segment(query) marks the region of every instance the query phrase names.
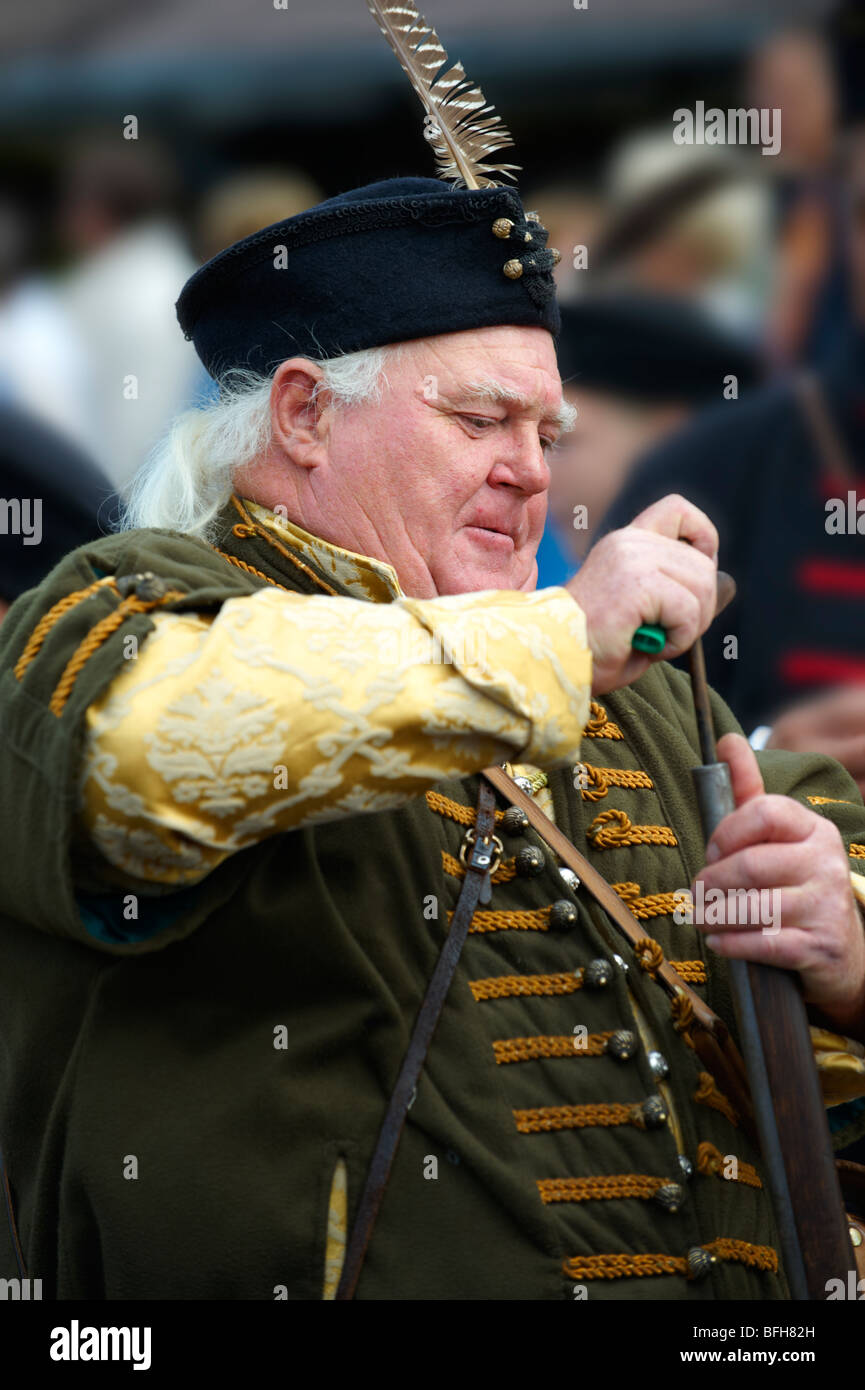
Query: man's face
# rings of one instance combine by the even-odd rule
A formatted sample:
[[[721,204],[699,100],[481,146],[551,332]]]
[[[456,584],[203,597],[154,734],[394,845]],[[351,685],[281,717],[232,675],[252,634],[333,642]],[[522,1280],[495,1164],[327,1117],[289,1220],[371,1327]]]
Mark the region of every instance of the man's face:
[[[561,431],[562,394],[552,337],[545,329],[502,326],[449,334],[404,344],[401,358],[386,367],[387,382],[380,399],[331,413],[325,474],[318,479],[319,535],[393,564],[405,593],[419,598],[489,589],[533,590],[537,577],[535,554],[543,529],[550,476],[545,455]]]

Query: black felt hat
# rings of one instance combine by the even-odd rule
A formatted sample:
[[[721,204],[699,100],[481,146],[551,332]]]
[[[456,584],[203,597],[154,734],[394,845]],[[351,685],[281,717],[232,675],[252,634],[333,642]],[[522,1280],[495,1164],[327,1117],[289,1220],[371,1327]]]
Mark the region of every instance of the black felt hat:
[[[756,384],[763,374],[760,355],[739,336],[719,326],[702,309],[680,298],[642,291],[624,290],[589,296],[561,307],[561,332],[558,344],[558,366],[563,382],[577,389],[581,386],[639,402],[698,404],[722,398],[725,377],[735,374],[740,391]]]
[[[336,196],[303,213],[266,228],[223,251],[191,276],[177,303],[178,321],[209,372],[217,379],[238,366],[269,375],[285,358],[300,355],[322,360],[376,346],[462,330],[498,325],[541,326],[556,335],[560,327],[552,270],[560,254],[546,248],[547,232],[533,214],[526,214],[515,189],[503,186],[472,190],[448,188],[440,179],[402,178],[378,182]]]

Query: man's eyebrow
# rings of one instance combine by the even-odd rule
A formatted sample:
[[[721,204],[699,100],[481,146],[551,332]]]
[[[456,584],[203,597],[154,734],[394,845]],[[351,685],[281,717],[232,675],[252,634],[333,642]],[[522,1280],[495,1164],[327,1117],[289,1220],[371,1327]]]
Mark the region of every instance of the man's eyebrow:
[[[453,399],[460,400],[515,405],[524,410],[531,410],[535,403],[530,397],[508,386],[492,377],[483,377],[462,383],[453,391]],[[543,421],[556,425],[563,433],[573,429],[577,416],[576,409],[562,399],[556,410],[544,414]]]

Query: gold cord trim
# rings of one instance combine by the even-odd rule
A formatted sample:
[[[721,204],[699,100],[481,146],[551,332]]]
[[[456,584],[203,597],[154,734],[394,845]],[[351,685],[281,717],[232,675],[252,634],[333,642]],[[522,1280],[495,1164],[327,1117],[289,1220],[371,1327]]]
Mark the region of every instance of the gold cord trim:
[[[611,884],[612,888],[627,905],[633,916],[640,920],[672,914],[681,903],[675,892],[664,892],[640,897],[640,885],[631,881],[617,884]]]
[[[524,1134],[592,1127],[609,1127],[631,1124],[641,1127],[641,1105],[618,1103],[599,1103],[597,1104],[571,1105],[525,1109],[515,1109],[513,1113],[517,1130]]]
[[[688,1263],[686,1258],[664,1254],[603,1254],[577,1257],[563,1261],[563,1272],[569,1279],[576,1280],[650,1276],[664,1274],[688,1275]],[[720,1238],[701,1246],[703,1250],[721,1260],[741,1263],[765,1272],[776,1273],[779,1265],[777,1252],[773,1248],[727,1238]]]
[[[41,648],[48,634],[53,627],[66,613],[93,594],[103,588],[112,587],[117,592],[115,575],[109,575],[100,579],[83,589],[67,594],[50,608],[39,621],[30,636],[25,647],[17,661],[13,673],[19,682]]]
[[[93,627],[71,656],[49,701],[49,708],[58,719],[62,714],[78,675],[90,657],[123,623],[128,617],[138,613],[145,613],[187,595],[181,590],[169,590],[156,600],[141,600],[132,593],[123,599],[115,610],[107,615]]]
[[[659,969],[664,963],[664,952],[659,943],[651,937],[646,936],[638,939],[634,944],[636,958],[641,967],[650,977],[654,979]]]
[[[723,1171],[727,1159],[736,1157],[732,1155],[725,1156],[712,1142],[704,1141],[699,1144],[697,1151],[697,1169],[701,1174],[715,1176],[727,1181],[736,1181],[755,1188],[762,1188],[763,1184],[755,1167],[742,1160],[735,1159],[736,1169],[736,1177],[727,1177]]]
[[[689,1033],[694,1021],[694,1013],[693,1004],[689,996],[683,991],[670,1000],[671,1013],[675,1030],[683,1035],[684,1041],[693,1046]]]
[[[229,553],[223,551],[214,546],[213,549],[225,560],[248,573],[253,575],[286,592],[292,592],[288,588],[258,569],[237,557]]]
[[[707,1072],[700,1072],[699,1077],[699,1085],[692,1098],[696,1103],[703,1104],[723,1114],[733,1126],[739,1127],[739,1118],[738,1114],[729,1100],[717,1087],[713,1077]]]
[[[488,910],[475,911],[469,933],[482,934],[502,930],[549,931],[550,906],[539,909],[525,910]],[[453,913],[449,911],[447,920],[451,920]]]
[[[588,1034],[583,1040],[578,1040],[575,1035],[553,1036],[542,1036],[496,1040],[492,1044],[497,1064],[503,1064],[529,1061],[546,1058],[566,1058],[597,1057],[604,1054],[608,1040],[612,1035],[612,1030],[597,1034]]]
[[[583,970],[572,972],[529,975],[507,975],[480,979],[468,982],[476,1002],[511,997],[565,995],[575,992],[583,987]]]
[[[670,1182],[670,1178],[633,1174],[621,1174],[576,1178],[564,1178],[544,1180],[536,1180],[542,1201],[546,1204],[564,1202],[579,1202],[589,1200],[606,1200],[630,1198],[652,1199],[659,1189]]]
[[[676,846],[678,841],[672,830],[666,826],[633,824],[625,812],[617,809],[610,809],[597,815],[587,829],[586,836],[596,849],[616,848],[644,844]]]
[[[848,850],[849,857],[858,858],[865,858],[865,844],[851,843]]]
[[[576,765],[587,773],[590,786],[581,789],[581,796],[583,800],[591,802],[598,801],[606,796],[611,786],[626,789],[654,789],[654,783],[647,773],[640,770],[622,770],[583,763]]]
[[[459,803],[444,795],[433,790],[429,790],[424,794],[428,808],[435,813],[453,820],[459,824],[467,826],[474,826],[476,813],[475,808]],[[505,813],[499,810],[495,810],[495,820],[498,824]]]
[[[821,796],[809,796],[805,799],[812,805],[835,804],[855,804],[848,800]]]
[[[262,538],[284,558],[310,578],[316,585],[331,596],[338,596],[338,591],[321,578],[306,564],[295,555],[264,527],[257,522],[247,511],[236,494],[232,494],[231,501],[247,528],[252,528],[252,532]]]
[[[669,965],[676,970],[685,983],[692,984],[705,984],[707,980],[707,970],[705,965],[702,961],[696,960],[679,961],[669,960]]]
[[[582,737],[591,738],[605,738],[613,740],[623,740],[624,737],[619,727],[609,719],[605,710],[597,701],[590,701],[590,718],[585,727]]]

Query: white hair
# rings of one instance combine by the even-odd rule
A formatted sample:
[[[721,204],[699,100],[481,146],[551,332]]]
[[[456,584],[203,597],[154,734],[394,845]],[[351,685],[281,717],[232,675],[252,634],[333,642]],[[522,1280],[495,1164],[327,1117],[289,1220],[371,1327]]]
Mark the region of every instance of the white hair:
[[[530,404],[529,398],[523,393],[506,385],[490,375],[486,375],[465,383],[462,389],[464,394],[482,401],[502,402],[525,406]],[[578,411],[576,407],[562,399],[553,418],[562,434],[574,430],[578,415]]]
[[[214,522],[232,493],[234,472],[258,458],[271,440],[271,391],[274,378],[237,368],[221,379],[219,398],[181,414],[134,479],[124,506],[122,528],[165,528],[215,541]],[[337,409],[379,399],[386,380],[385,367],[402,353],[401,343],[363,350],[318,362],[324,376],[312,395],[328,390]]]

